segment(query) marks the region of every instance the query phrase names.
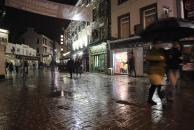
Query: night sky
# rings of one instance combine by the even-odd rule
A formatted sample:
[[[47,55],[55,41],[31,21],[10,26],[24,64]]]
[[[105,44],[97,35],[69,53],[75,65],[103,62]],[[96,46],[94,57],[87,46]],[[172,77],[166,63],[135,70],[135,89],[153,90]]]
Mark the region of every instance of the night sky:
[[[4,4],[3,0],[0,0],[1,10],[3,9],[6,10],[6,14],[5,17],[1,18],[0,22],[0,26],[3,28],[9,29],[10,31],[10,42],[14,42],[16,41],[18,36],[23,33],[26,29],[26,28],[31,27],[35,28],[36,31],[40,33],[45,35],[54,40],[59,41],[59,35],[63,32],[62,30],[67,27],[70,21],[68,20],[54,18],[36,14],[31,13],[4,6]],[[58,2],[58,3],[75,5],[78,0],[49,0],[51,1]]]

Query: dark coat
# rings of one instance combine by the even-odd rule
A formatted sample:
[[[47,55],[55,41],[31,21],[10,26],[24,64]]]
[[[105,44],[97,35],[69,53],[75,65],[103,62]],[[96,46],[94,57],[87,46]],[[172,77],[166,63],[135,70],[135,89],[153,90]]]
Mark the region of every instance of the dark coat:
[[[181,51],[180,51],[176,48],[171,48],[173,49],[169,49],[167,53],[168,53],[167,62],[166,61],[167,65],[167,69],[179,69],[179,67],[182,62],[181,58],[180,60],[181,55]]]
[[[75,65],[74,67],[74,61],[70,59],[67,63],[67,66],[68,70],[74,70]]]

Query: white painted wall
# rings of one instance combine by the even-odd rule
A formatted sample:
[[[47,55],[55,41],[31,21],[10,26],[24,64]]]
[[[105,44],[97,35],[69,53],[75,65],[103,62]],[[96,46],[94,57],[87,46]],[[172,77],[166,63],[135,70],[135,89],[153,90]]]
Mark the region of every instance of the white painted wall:
[[[11,51],[14,46],[15,49],[15,53],[13,54],[28,56],[36,56],[37,51],[34,49],[28,46],[23,44],[22,45],[18,44],[8,43],[6,45],[6,49],[5,53],[7,54],[11,54],[13,52]]]

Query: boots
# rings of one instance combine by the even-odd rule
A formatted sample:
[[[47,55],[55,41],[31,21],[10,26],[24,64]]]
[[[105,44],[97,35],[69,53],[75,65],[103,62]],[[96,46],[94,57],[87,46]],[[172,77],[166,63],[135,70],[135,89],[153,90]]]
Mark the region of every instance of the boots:
[[[152,98],[154,94],[156,87],[157,86],[151,85],[150,89],[149,87],[149,92],[148,101],[147,102],[152,105],[157,105],[157,103],[152,100]]]

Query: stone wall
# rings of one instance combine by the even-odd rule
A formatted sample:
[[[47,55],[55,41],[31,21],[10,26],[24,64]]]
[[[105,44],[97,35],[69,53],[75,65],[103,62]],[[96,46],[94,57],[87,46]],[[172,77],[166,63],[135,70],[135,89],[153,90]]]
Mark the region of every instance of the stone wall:
[[[0,79],[4,78],[5,76],[5,46],[0,44]]]

